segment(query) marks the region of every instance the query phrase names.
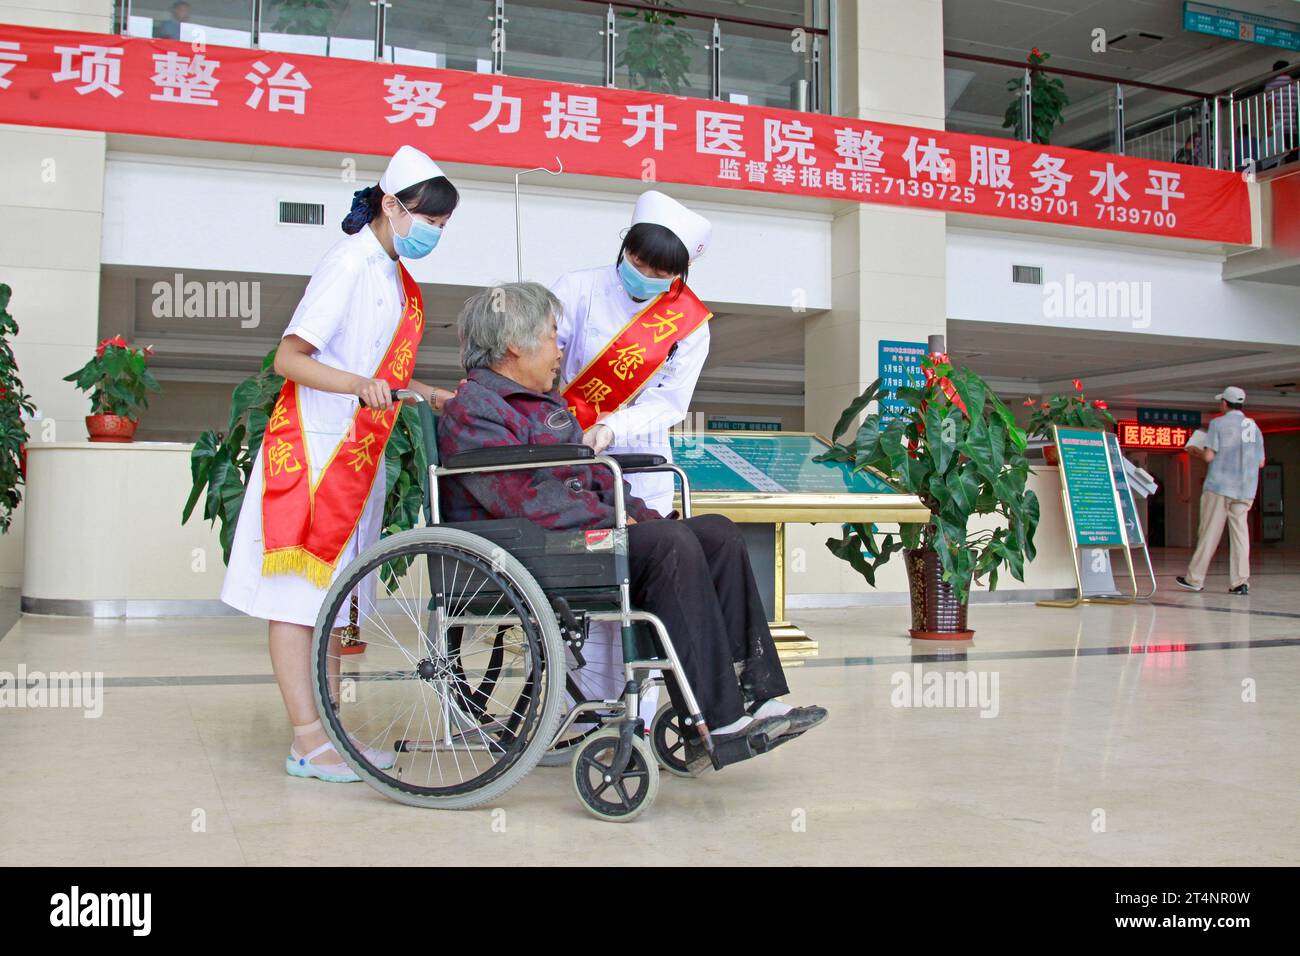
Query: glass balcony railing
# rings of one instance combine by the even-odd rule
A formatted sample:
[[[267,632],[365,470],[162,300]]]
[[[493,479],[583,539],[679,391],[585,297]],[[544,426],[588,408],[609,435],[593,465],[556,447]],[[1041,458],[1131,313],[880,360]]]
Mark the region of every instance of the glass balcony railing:
[[[131,0],[116,0],[117,30],[124,34],[511,75],[828,113],[830,69],[829,0],[766,0],[761,8],[766,20],[735,15],[749,9],[721,0],[433,0]]]
[[[948,51],[944,65],[948,130],[1012,138],[1041,140],[1048,135],[1052,144],[1219,169],[1267,171],[1300,161],[1300,81],[1285,68],[1217,93],[1205,93],[1042,66],[1032,68],[1011,61]],[[1068,101],[1048,134],[1042,129],[1042,111],[1057,114],[1056,104],[1043,88],[1044,79],[1059,81]],[[1028,124],[1019,122],[1020,115],[1029,115]],[[1022,95],[1028,80],[1031,96]]]

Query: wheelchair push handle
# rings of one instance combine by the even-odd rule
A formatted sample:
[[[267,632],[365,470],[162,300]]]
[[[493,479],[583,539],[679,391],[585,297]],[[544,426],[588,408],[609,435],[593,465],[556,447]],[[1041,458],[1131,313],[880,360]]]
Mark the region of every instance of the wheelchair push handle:
[[[400,401],[407,400],[419,403],[427,403],[425,398],[418,392],[412,389],[393,389],[391,392],[391,400],[395,405]],[[368,407],[364,399],[358,398],[359,404],[363,407]]]
[[[412,389],[393,389],[391,393],[392,402],[396,405],[402,401],[410,401],[414,403],[418,413],[420,424],[420,439],[426,462],[432,465],[438,464],[438,458],[436,440],[436,414],[431,404],[418,392]],[[368,407],[366,402],[358,396],[361,407]],[[425,500],[428,504],[429,494],[426,487]]]

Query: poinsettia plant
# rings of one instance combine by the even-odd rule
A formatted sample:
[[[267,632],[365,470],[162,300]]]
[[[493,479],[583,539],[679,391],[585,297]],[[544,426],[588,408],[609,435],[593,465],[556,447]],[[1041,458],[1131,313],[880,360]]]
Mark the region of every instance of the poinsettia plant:
[[[135,348],[118,336],[100,342],[93,357],[80,369],[64,377],[64,381],[74,382],[78,390],[90,392],[92,414],[116,415],[138,422],[140,411],[148,407],[148,392],[158,392],[162,388],[147,367],[148,360],[153,354],[153,347]]]
[[[35,414],[35,408],[18,375],[17,365],[9,340],[18,334],[18,326],[7,309],[12,293],[10,286],[0,282],[0,532],[8,531],[14,511],[22,500],[21,488],[25,479],[25,448],[29,438],[23,417]]]
[[[1025,431],[1030,435],[1051,439],[1053,424],[1065,427],[1100,429],[1115,425],[1116,421],[1104,400],[1097,399],[1090,402],[1086,397],[1082,381],[1076,378],[1072,380],[1075,392],[1068,394],[1056,394],[1045,399],[1028,397],[1024,401],[1024,406],[1033,408]]]
[[[944,578],[964,603],[972,580],[987,578],[990,591],[996,589],[999,569],[1005,566],[1016,580],[1023,580],[1024,564],[1037,554],[1033,540],[1040,514],[1038,496],[1026,487],[1031,468],[1024,453],[1028,444],[1011,411],[972,369],[954,369],[943,354],[922,359],[923,386],[898,388],[895,395],[907,405],[898,417],[885,417],[879,408],[866,414],[852,441],[842,444],[839,439],[856,417],[881,397],[879,378],[844,410],[832,434],[832,447],[814,460],[842,462],[855,471],[873,470],[885,474],[904,491],[918,496],[932,514],[928,524],[900,524],[898,532],[880,532],[874,524],[845,524],[841,539],[827,539],[826,546],[856,569],[873,587],[875,571],[898,550],[933,549],[941,562]],[[999,527],[972,532],[967,526],[974,515],[1000,515]]]
[[[274,371],[275,348],[264,357],[258,373],[240,383],[233,392],[226,432],[208,430],[199,435],[191,454],[192,489],[182,512],[182,524],[189,520],[200,499],[204,501],[203,516],[207,521],[220,523],[219,539],[223,549],[223,562],[228,564],[237,521],[247,487],[268,422],[285,379]],[[386,497],[382,533],[389,534],[417,526],[423,501],[427,470],[418,410],[405,402],[385,450]],[[400,574],[404,563],[394,569]]]

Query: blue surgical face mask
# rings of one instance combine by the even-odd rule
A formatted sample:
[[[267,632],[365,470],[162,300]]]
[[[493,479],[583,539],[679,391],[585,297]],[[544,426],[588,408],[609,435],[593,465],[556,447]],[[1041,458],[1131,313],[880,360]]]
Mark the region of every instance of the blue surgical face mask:
[[[673,278],[649,278],[643,275],[632,265],[628,259],[624,257],[618,266],[618,274],[624,288],[633,299],[646,300],[665,292],[672,286]]]
[[[441,235],[442,229],[410,214],[399,198],[398,202],[411,218],[411,226],[406,236],[398,235],[394,229],[394,248],[398,255],[410,259],[418,259],[428,255],[437,245]]]

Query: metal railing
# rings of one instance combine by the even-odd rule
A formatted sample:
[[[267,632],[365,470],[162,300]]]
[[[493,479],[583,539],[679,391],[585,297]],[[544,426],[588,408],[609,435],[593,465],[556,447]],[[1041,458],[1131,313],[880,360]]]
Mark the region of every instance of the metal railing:
[[[1229,164],[1224,168],[1266,171],[1300,160],[1300,82],[1283,69],[1230,89],[1218,97],[1220,108],[1225,110],[1229,120],[1225,135],[1228,141],[1225,147],[1220,143],[1220,153],[1228,156]]]
[[[1227,89],[1210,93],[1115,78],[1087,72],[1047,66],[1030,66],[1014,61],[950,51],[944,55],[950,59],[991,64],[1015,70],[1014,77],[1019,77],[1017,133],[1026,141],[1032,134],[1033,72],[1073,78],[1072,105],[1065,111],[1064,137],[1053,137],[1054,144],[1219,169],[1264,171],[1300,160],[1300,82],[1284,68]],[[1172,94],[1185,98],[1172,106],[1161,106]],[[983,127],[964,131],[986,133],[994,131]],[[1137,97],[1146,110],[1133,108]],[[1102,119],[1089,119],[1103,113]]]
[[[792,22],[781,23],[682,5],[665,6],[662,0],[333,0],[327,4],[304,0],[115,0],[115,32],[263,49],[531,77],[821,112],[831,110],[830,0],[790,5]],[[802,23],[805,8],[811,11],[813,24]]]

